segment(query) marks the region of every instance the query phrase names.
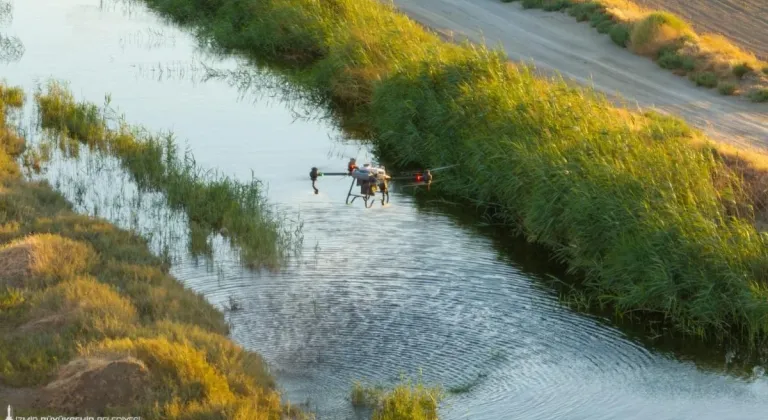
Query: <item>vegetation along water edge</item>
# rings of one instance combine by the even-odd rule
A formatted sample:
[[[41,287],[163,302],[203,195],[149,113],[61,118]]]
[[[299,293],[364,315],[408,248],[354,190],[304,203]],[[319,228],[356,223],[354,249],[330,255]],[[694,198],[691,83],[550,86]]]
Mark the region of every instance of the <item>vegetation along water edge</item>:
[[[255,353],[245,351],[227,338],[228,327],[221,312],[169,274],[167,264],[150,252],[145,240],[102,219],[76,214],[69,203],[47,183],[25,180],[17,160],[25,152],[26,144],[7,120],[8,113],[23,106],[24,94],[20,89],[0,86],[2,141],[0,152],[0,317],[0,400],[12,402],[16,414],[130,415],[148,418],[242,418],[265,419],[302,416],[300,412],[283,404],[263,360]]]
[[[768,102],[768,62],[758,59],[755,54],[739,47],[722,35],[708,33],[702,34],[696,33],[689,22],[670,12],[644,8],[629,0],[500,0],[507,3],[520,1],[523,8],[565,12],[580,21],[589,22],[596,30],[609,36],[614,43],[635,53],[652,58],[659,66],[682,76],[686,76],[694,83],[705,88],[716,88],[719,93],[725,95],[742,95],[755,102]]]
[[[537,78],[531,68],[511,64],[504,53],[476,45],[447,43],[403,15],[391,5],[371,0],[279,0],[261,1],[143,0],[147,5],[178,23],[195,28],[201,41],[286,68],[294,79],[350,112],[374,132],[373,141],[381,155],[401,166],[437,167],[459,163],[458,169],[441,173],[441,182],[434,187],[444,194],[496,209],[496,215],[525,234],[530,240],[547,245],[575,272],[580,272],[595,304],[613,306],[618,313],[663,317],[678,332],[717,339],[734,338],[755,342],[768,332],[768,235],[760,231],[765,225],[768,158],[715,144],[677,119],[650,113],[634,113],[615,107],[593,91],[569,87],[563,80]]]
[[[102,109],[93,104],[77,102],[62,82],[50,81],[44,90],[37,91],[35,96],[41,127],[53,135],[59,149],[71,156],[77,156],[80,145],[118,159],[140,188],[163,193],[169,206],[184,211],[191,226],[190,230],[223,235],[240,253],[241,261],[251,267],[278,270],[294,250],[298,250],[302,242],[300,222],[289,224],[287,218],[274,211],[268,204],[263,193],[261,182],[255,178],[246,183],[199,168],[190,152],[180,156],[175,142],[171,135],[157,135],[113,117],[108,105]]]
[[[221,312],[169,274],[167,262],[150,252],[146,240],[98,218],[75,213],[70,203],[47,183],[25,180],[18,161],[36,165],[41,162],[28,158],[34,151],[7,120],[8,114],[23,106],[25,95],[20,89],[0,85],[2,141],[0,151],[0,364],[0,400],[12,402],[17,415],[130,415],[144,418],[213,419],[304,419],[313,415],[283,402],[265,362],[258,354],[243,349],[228,338],[229,328]],[[103,125],[106,119],[94,105],[75,101],[69,91],[56,81],[36,93],[41,125],[58,134],[56,144],[72,158],[80,144],[116,155],[139,185],[168,192],[171,177],[179,177],[171,140],[161,143],[146,133],[122,124],[116,132]],[[437,409],[441,396],[438,389],[403,381],[390,391],[379,387],[376,401],[369,399],[367,406],[374,419],[437,419]],[[274,262],[274,249],[264,245],[248,250],[256,261]],[[204,189],[206,183],[195,177],[173,181]],[[277,247],[293,246],[274,233],[265,237]],[[190,214],[190,201],[183,201],[185,211]],[[269,225],[261,231],[279,226]],[[177,204],[169,198],[170,207]]]

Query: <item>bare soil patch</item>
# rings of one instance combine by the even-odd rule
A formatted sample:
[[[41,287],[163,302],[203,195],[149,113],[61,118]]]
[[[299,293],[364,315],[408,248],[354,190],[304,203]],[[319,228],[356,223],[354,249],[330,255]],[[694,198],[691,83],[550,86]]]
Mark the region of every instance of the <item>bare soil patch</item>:
[[[129,356],[120,359],[82,358],[74,360],[61,368],[56,379],[44,387],[38,388],[8,388],[0,387],[0,402],[8,404],[17,409],[54,411],[76,415],[91,413],[103,413],[107,407],[127,407],[138,402],[146,396],[149,383],[149,372],[142,362]]]

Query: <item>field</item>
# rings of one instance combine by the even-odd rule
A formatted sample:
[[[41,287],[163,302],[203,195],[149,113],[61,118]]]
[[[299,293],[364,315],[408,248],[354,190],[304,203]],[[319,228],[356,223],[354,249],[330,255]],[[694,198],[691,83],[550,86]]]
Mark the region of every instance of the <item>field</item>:
[[[646,8],[667,10],[680,16],[689,21],[697,32],[703,32],[720,33],[740,47],[753,52],[763,60],[768,60],[768,2],[760,0],[634,0],[638,4]]]
[[[718,34],[697,32],[689,22],[677,15],[664,10],[648,9],[628,0],[500,0],[504,3],[520,2],[523,9],[542,9],[548,12],[564,12],[581,22],[588,22],[596,31],[609,37],[615,44],[640,56],[652,59],[661,67],[681,76],[685,76],[697,87],[713,89],[725,96],[743,96],[754,102],[768,102],[768,62],[758,59],[752,51],[742,49],[725,37]]]

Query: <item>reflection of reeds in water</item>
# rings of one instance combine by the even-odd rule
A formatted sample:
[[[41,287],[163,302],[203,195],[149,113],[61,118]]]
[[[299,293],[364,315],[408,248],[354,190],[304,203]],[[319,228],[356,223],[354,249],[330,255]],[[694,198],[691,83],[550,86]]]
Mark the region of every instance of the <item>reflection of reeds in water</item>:
[[[17,61],[22,57],[25,51],[24,45],[18,37],[12,36],[7,36],[4,34],[0,34],[0,62],[7,63]],[[0,24],[5,25],[9,24],[12,20],[13,12],[13,7],[11,3],[4,1],[0,1]]]
[[[238,251],[241,263],[249,267],[279,269],[293,253],[299,251],[302,241],[301,222],[289,220],[268,205],[262,193],[262,183],[254,178],[245,183],[211,171],[202,170],[189,152],[180,154],[171,134],[158,136],[145,132],[141,128],[128,126],[123,120],[112,116],[107,105],[104,111],[92,104],[76,102],[68,91],[56,83],[50,83],[45,94],[41,91],[36,94],[42,128],[56,135],[52,137],[61,152],[70,157],[79,157],[81,144],[98,154],[116,157],[140,191],[160,192],[170,209],[183,211],[188,219],[196,251],[206,250],[203,232],[219,235]]]
[[[176,43],[176,37],[168,34],[161,29],[149,28],[145,28],[145,30],[128,33],[120,37],[119,44],[123,50],[130,46],[151,50],[156,48],[175,47]]]
[[[0,1],[0,24],[8,24],[12,22],[13,14],[13,5],[7,1]]]
[[[154,80],[160,82],[170,80],[188,80],[194,85],[205,82],[205,68],[198,63],[193,61],[189,62],[174,61],[163,63],[159,62],[155,63],[141,63],[130,66],[134,69],[137,78]]]
[[[99,0],[99,10],[103,12],[112,12],[119,11],[126,17],[132,17],[138,13],[146,13],[145,9],[132,0]]]
[[[147,79],[156,81],[185,80],[195,85],[216,81],[224,83],[238,92],[238,100],[265,105],[279,104],[285,106],[292,114],[296,120],[309,121],[326,121],[335,116],[332,109],[323,105],[322,99],[313,92],[302,88],[291,80],[272,71],[251,66],[247,61],[235,60],[232,68],[224,68],[220,65],[215,66],[205,61],[212,59],[232,62],[233,57],[224,55],[203,46],[196,59],[188,61],[176,61],[149,63],[140,63],[132,65],[137,78]]]
[[[185,226],[187,221],[183,212],[169,210],[161,193],[141,192],[122,169],[116,159],[86,151],[79,159],[68,159],[60,151],[51,155],[51,164],[55,164],[55,171],[51,171],[46,177],[52,185],[70,201],[78,213],[105,218],[119,227],[135,232],[147,240],[150,247],[156,255],[161,255],[170,263],[180,258],[184,249],[178,249],[177,244],[184,244],[187,234]],[[211,258],[211,254],[196,253],[192,252],[193,256],[203,256]]]

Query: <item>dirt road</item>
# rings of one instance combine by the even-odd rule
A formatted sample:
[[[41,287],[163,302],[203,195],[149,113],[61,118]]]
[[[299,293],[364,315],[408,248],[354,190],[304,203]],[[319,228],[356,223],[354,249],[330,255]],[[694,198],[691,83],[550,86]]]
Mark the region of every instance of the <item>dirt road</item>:
[[[684,118],[692,125],[703,129],[711,138],[737,145],[755,147],[768,151],[768,104],[755,104],[741,98],[721,96],[716,90],[697,88],[687,80],[660,68],[648,58],[638,56],[613,44],[607,36],[600,34],[587,24],[577,22],[567,14],[522,9],[519,3],[503,3],[498,0],[394,0],[394,4],[413,19],[443,34],[452,33],[458,39],[463,37],[492,46],[501,45],[513,60],[533,61],[537,68],[547,71],[557,70],[565,77],[590,85],[609,95],[619,95],[632,104],[645,108],[653,107],[662,112],[676,114]]]

